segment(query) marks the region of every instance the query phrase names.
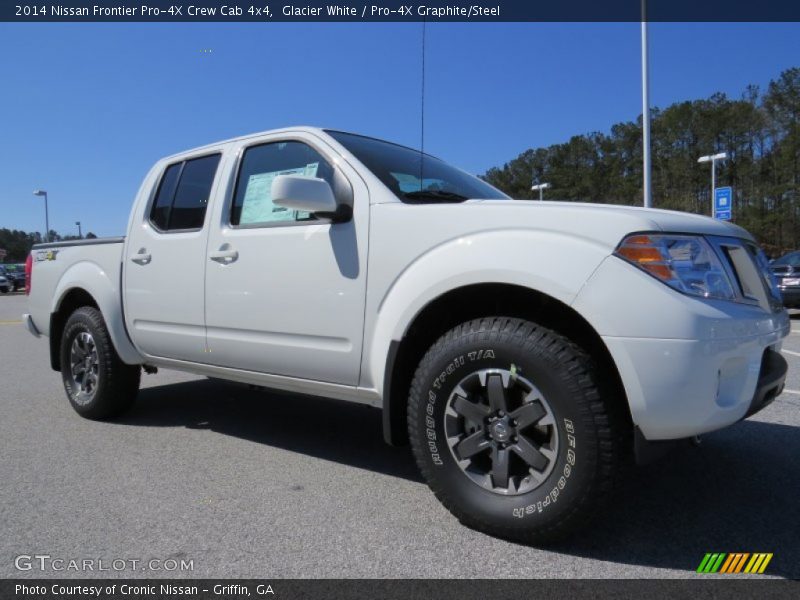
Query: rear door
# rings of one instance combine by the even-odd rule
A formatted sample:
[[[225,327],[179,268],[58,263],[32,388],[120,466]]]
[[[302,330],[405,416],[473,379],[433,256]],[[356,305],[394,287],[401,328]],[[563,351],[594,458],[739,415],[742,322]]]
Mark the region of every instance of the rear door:
[[[124,260],[125,321],[133,342],[141,352],[149,356],[201,362],[205,360],[204,283],[208,228],[203,226],[207,220],[208,206],[217,185],[218,173],[222,172],[222,148],[166,163],[158,174],[148,201],[139,206],[131,224]]]

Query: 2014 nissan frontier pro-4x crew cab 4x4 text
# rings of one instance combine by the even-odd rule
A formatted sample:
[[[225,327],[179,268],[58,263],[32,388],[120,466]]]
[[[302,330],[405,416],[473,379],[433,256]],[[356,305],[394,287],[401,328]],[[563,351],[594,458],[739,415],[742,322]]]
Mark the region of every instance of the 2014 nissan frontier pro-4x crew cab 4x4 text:
[[[790,324],[763,253],[744,229],[702,216],[613,205],[514,201],[487,183],[433,157],[402,146],[349,133],[301,127],[268,132],[213,144],[160,160],[147,175],[135,199],[126,237],[36,245],[29,259],[29,312],[24,318],[32,334],[49,336],[51,366],[61,372],[68,399],[78,413],[93,420],[114,417],[134,402],[142,369],[169,368],[272,388],[362,403],[382,409],[385,440],[396,445],[410,441],[418,466],[436,496],[462,523],[497,536],[530,542],[553,540],[582,524],[606,497],[626,454],[644,455],[661,442],[688,438],[731,425],[761,409],[781,392],[787,367],[779,351]]]

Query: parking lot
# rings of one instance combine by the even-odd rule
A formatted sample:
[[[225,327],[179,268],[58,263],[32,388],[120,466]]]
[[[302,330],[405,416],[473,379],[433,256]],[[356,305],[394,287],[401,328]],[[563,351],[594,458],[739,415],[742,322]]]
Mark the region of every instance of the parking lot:
[[[767,575],[800,578],[800,540],[797,527],[800,473],[800,318],[784,346],[790,369],[786,392],[762,413],[729,429],[705,436],[700,447],[685,446],[654,465],[631,470],[612,504],[591,528],[567,542],[545,549],[522,546],[487,537],[461,526],[435,499],[418,475],[409,450],[384,446],[378,410],[334,401],[261,392],[170,371],[146,376],[135,409],[115,422],[94,423],[77,417],[66,400],[59,375],[49,370],[47,341],[33,339],[19,321],[26,297],[18,294],[0,296],[0,436],[0,577],[110,576],[106,573],[17,572],[13,558],[21,554],[46,554],[67,559],[190,559],[192,572],[122,571],[125,577],[488,577],[522,578],[691,577],[706,552],[774,552]]]

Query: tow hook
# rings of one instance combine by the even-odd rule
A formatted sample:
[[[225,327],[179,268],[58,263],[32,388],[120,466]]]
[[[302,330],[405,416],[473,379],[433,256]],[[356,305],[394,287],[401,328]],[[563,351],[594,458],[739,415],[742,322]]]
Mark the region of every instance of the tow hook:
[[[702,441],[699,435],[695,435],[690,438],[691,443],[693,446],[698,447],[701,445]]]

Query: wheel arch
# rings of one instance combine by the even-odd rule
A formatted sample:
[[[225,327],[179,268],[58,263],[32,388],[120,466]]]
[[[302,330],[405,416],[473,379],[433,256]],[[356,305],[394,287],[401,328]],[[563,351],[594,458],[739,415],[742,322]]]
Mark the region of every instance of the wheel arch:
[[[118,289],[98,266],[88,263],[79,263],[66,272],[56,288],[55,298],[50,314],[49,340],[51,369],[60,370],[60,347],[63,330],[67,320],[74,311],[82,306],[93,306],[99,310],[105,322],[115,350],[125,364],[141,364],[143,359],[129,339],[122,315],[121,297]]]
[[[410,384],[417,366],[427,350],[439,337],[456,325],[472,319],[491,316],[504,316],[526,319],[551,329],[567,337],[585,349],[596,363],[603,377],[599,384],[605,396],[614,399],[608,409],[617,411],[622,419],[632,427],[631,413],[620,374],[608,349],[599,334],[579,313],[558,299],[533,289],[509,283],[480,283],[453,289],[437,297],[424,306],[413,318],[401,339],[390,342],[383,381],[383,431],[385,440],[391,445],[403,445],[407,443],[406,414]]]
[[[49,347],[51,368],[56,371],[61,371],[60,358],[60,349],[63,331],[67,320],[74,311],[84,306],[91,306],[99,310],[99,307],[95,299],[85,289],[75,287],[68,290],[61,298],[56,307],[55,311],[51,312],[50,319],[49,334]]]

